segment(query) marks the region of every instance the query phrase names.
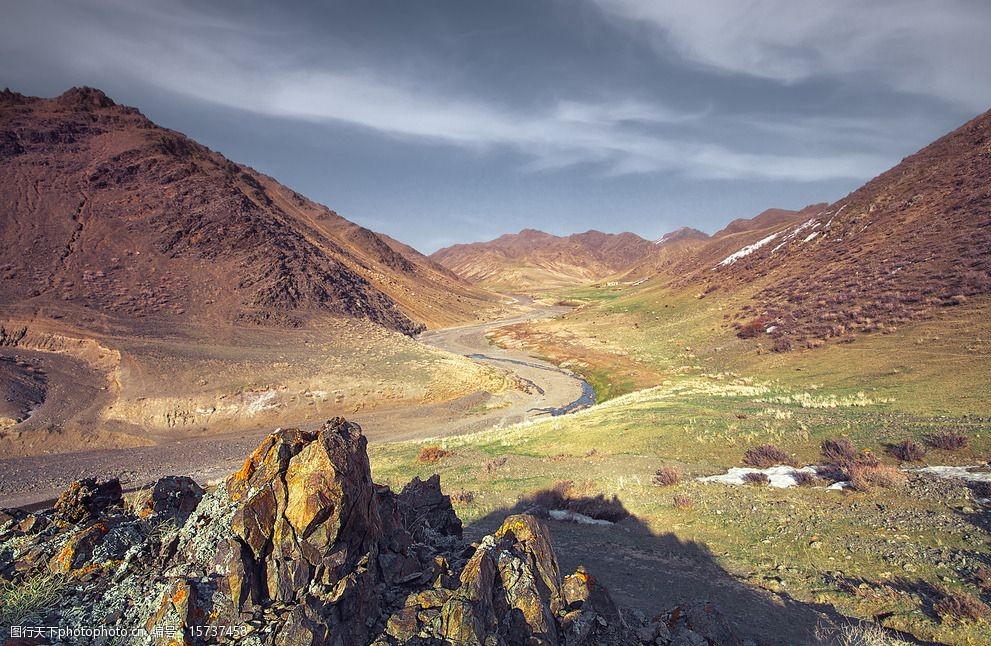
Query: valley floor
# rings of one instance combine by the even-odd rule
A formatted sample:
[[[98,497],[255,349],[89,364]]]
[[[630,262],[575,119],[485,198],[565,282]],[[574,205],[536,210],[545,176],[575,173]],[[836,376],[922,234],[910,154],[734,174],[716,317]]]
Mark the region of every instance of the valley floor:
[[[494,427],[507,426],[591,404],[590,387],[574,375],[524,351],[493,349],[485,335],[491,328],[560,314],[567,309],[529,305],[524,313],[502,320],[426,333],[422,340],[428,345],[454,354],[472,356],[476,363],[489,366],[506,375],[512,386],[495,393],[482,389],[451,400],[428,403],[385,405],[357,413],[343,408],[337,413],[359,421],[371,443],[471,433]],[[53,453],[0,458],[0,507],[31,506],[55,498],[71,481],[85,477],[118,477],[126,487],[136,488],[170,474],[189,475],[204,483],[235,471],[273,426],[258,424],[254,427],[221,433],[176,429],[138,442],[133,435],[115,434],[110,439],[132,438],[131,444],[78,452],[52,442]],[[69,412],[77,408],[98,409],[110,395],[95,385],[91,391],[69,388],[68,384],[103,383],[98,375],[89,374],[85,365],[64,355],[9,348],[3,352],[11,356],[29,357],[45,369],[54,390],[45,404],[16,430],[24,436],[52,421],[52,416],[70,417]],[[295,419],[276,420],[283,426],[318,427],[322,419]],[[95,414],[86,419],[95,425]]]
[[[991,489],[982,480],[991,454],[990,325],[986,303],[944,312],[885,335],[861,336],[853,343],[783,354],[762,352],[757,342],[738,340],[724,322],[725,301],[675,294],[625,296],[609,288],[562,295],[584,299],[587,305],[562,318],[506,327],[495,338],[507,348],[530,348],[612,387],[608,400],[580,413],[465,436],[375,445],[369,449],[376,480],[397,486],[411,476],[438,473],[470,530],[481,535],[509,513],[538,507],[576,511],[617,523],[585,525],[553,519],[548,522],[566,565],[584,564],[624,603],[651,613],[667,609],[688,598],[709,598],[731,617],[744,635],[763,644],[816,644],[824,632],[866,621],[886,628],[893,643],[991,644]],[[905,474],[860,490],[830,490],[824,480],[805,487],[736,486],[698,480],[743,465],[746,450],[773,443],[796,465],[823,465],[819,446],[828,439],[849,440],[862,459]],[[916,470],[927,465],[977,465],[975,480],[946,479]],[[916,461],[900,461],[894,447],[909,439],[929,451]],[[940,435],[965,436],[963,447],[931,446]],[[444,452],[438,461],[424,461],[421,451],[435,444]],[[679,474],[674,483],[663,482],[656,474],[666,468]]]

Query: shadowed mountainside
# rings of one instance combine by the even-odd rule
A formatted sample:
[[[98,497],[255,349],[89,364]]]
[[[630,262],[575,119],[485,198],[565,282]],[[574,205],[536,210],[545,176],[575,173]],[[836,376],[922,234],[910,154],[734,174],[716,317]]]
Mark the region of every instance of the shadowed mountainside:
[[[323,316],[362,318],[409,335],[428,327],[469,321],[497,299],[433,268],[408,247],[397,251],[380,237],[253,170],[233,162],[174,131],[158,127],[133,108],[119,106],[97,89],[75,88],[54,99],[39,99],[5,91],[0,95],[0,199],[8,207],[0,224],[0,300],[9,316],[43,316],[90,327],[94,323],[119,329],[133,328],[139,321],[154,321],[159,329],[206,323],[300,327]]]

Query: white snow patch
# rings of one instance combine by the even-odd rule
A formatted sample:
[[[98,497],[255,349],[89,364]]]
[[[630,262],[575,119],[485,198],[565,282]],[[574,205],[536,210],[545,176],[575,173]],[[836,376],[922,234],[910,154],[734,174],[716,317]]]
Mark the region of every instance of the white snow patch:
[[[779,326],[775,325],[774,325],[767,327],[765,331],[768,334],[772,334],[777,330]]]
[[[746,246],[722,260],[717,266],[728,266],[758,250],[779,236],[779,232],[768,236],[750,245]]]
[[[927,473],[938,477],[951,479],[954,478],[974,482],[991,482],[991,468],[987,465],[976,465],[972,466],[932,466],[915,469],[914,472]]]
[[[813,467],[807,467],[797,468],[785,465],[778,465],[763,469],[734,467],[729,469],[727,473],[723,474],[699,478],[699,482],[713,482],[732,485],[745,485],[744,476],[749,473],[762,473],[767,475],[770,481],[770,487],[787,488],[798,485],[792,474],[797,471],[805,472],[815,476],[816,472]]]
[[[803,242],[808,242],[816,238],[819,234],[819,232],[813,232],[804,239]]]
[[[593,518],[583,514],[568,510],[549,510],[548,514],[553,520],[572,522],[579,524],[590,525],[613,525],[614,523],[606,520]]]

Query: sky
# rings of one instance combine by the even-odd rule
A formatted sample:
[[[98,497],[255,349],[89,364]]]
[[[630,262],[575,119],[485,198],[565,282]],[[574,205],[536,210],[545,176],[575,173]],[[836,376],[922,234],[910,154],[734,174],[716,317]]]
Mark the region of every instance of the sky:
[[[0,0],[0,86],[35,96],[56,96],[72,86],[89,85],[239,162],[247,164],[366,227],[391,235],[428,253],[452,243],[486,240],[528,227],[562,235],[591,229],[634,232],[651,239],[684,225],[713,233],[731,220],[773,207],[798,208],[817,202],[833,202],[928,143],[991,107],[991,3],[984,0],[656,0],[453,0],[324,2],[236,0],[151,2],[116,0]]]

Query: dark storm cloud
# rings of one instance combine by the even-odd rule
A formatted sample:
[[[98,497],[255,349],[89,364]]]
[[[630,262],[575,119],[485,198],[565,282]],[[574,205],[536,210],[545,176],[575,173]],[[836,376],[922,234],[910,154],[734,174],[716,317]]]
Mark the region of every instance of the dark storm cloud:
[[[720,222],[772,205],[800,206],[804,201],[831,200],[991,103],[991,46],[983,35],[991,14],[982,2],[679,2],[646,3],[630,0],[384,3],[157,3],[104,1],[5,3],[0,36],[0,81],[22,91],[52,95],[73,84],[92,84],[240,160],[248,162],[358,220],[425,248],[529,225],[562,232],[586,228],[633,229],[650,236],[684,223],[714,229]]]

